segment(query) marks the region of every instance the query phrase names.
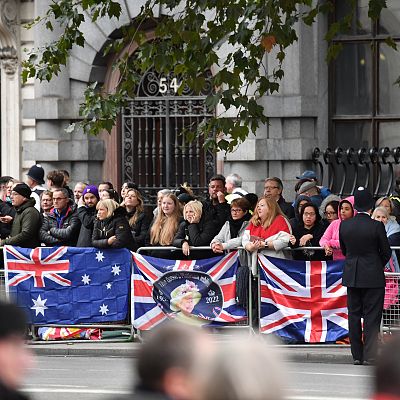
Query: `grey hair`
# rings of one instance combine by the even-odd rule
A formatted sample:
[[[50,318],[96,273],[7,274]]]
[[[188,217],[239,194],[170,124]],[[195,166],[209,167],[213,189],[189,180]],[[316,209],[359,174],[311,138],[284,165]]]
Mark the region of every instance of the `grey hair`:
[[[234,187],[239,188],[242,186],[242,178],[237,174],[231,174],[226,177],[226,181],[228,181],[234,185]]]
[[[390,219],[390,215],[386,208],[382,206],[378,206],[380,207],[375,208],[372,214],[372,219],[375,219],[377,213],[380,212],[385,215],[388,220]]]
[[[281,364],[272,348],[265,343],[265,341],[241,337],[234,341],[219,344],[208,358],[203,358],[197,366],[196,375],[200,377],[199,392],[199,400],[284,400],[283,383],[284,379],[281,369]]]
[[[57,188],[53,190],[53,195],[55,191],[56,192],[60,192],[67,198],[69,198],[69,193],[67,189],[63,188]]]

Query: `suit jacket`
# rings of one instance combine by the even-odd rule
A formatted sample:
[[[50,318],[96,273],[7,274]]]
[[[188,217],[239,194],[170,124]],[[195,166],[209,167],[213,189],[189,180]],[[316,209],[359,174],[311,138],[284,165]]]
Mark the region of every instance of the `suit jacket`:
[[[290,203],[285,201],[285,200],[281,195],[279,199],[277,202],[281,209],[288,219],[295,217],[295,212],[293,207]]]
[[[339,231],[339,238],[341,249],[346,258],[343,273],[343,285],[348,287],[365,288],[374,288],[385,287],[384,267],[391,257],[391,251],[383,223],[371,219],[370,216],[364,213],[358,213],[356,216],[341,223]]]

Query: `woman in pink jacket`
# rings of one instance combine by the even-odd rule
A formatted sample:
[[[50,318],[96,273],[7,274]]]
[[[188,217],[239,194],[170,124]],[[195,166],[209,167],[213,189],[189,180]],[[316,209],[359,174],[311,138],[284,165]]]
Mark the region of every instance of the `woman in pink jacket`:
[[[336,260],[344,259],[345,258],[341,251],[340,247],[339,238],[339,231],[340,225],[342,221],[353,217],[357,213],[353,206],[354,204],[354,197],[350,196],[345,199],[341,200],[339,204],[339,219],[332,221],[326,230],[319,243],[321,247],[324,247],[326,256],[333,255],[333,259]]]

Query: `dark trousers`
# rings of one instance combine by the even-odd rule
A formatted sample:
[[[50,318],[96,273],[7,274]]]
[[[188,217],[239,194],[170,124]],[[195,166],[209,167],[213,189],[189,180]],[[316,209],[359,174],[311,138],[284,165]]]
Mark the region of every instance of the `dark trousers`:
[[[347,299],[349,323],[349,336],[351,344],[351,351],[354,360],[372,360],[376,358],[377,342],[383,310],[384,300],[385,288],[347,288]],[[362,316],[364,320],[364,343],[362,339],[362,331],[361,320]]]

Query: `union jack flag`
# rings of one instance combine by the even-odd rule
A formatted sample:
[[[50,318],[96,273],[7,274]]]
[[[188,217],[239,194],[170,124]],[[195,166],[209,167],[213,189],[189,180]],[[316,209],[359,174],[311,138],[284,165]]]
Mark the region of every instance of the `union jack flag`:
[[[261,294],[260,311],[260,329],[263,334],[273,333],[281,337],[291,340],[314,343],[323,342],[333,342],[348,335],[348,320],[346,290],[341,284],[342,279],[343,261],[295,261],[269,257],[260,254],[258,258],[260,269],[260,290]]]
[[[41,248],[30,249],[29,257],[23,254],[16,248],[11,246],[5,246],[5,252],[6,256],[8,273],[15,273],[15,276],[8,280],[8,286],[15,286],[26,280],[33,278],[34,287],[45,287],[45,277],[54,282],[64,286],[71,286],[71,281],[62,277],[60,274],[67,274],[69,271],[69,260],[61,259],[67,251],[67,247],[54,248],[50,254],[44,257]]]
[[[203,260],[172,260],[160,259],[141,255],[136,253],[132,253],[133,258],[132,291],[132,319],[134,327],[140,330],[149,330],[168,319],[173,318],[175,314],[165,309],[155,298],[154,292],[158,287],[162,291],[161,296],[168,304],[171,300],[171,291],[176,291],[179,284],[192,274],[201,274],[198,279],[192,279],[191,285],[197,286],[203,300],[217,298],[220,292],[223,298],[220,304],[210,308],[210,313],[207,317],[199,311],[196,315],[204,324],[217,323],[227,324],[246,320],[246,311],[236,304],[236,273],[238,266],[238,252],[232,252],[227,255]],[[211,286],[201,285],[208,280]],[[157,284],[161,279],[166,279],[162,284]],[[176,277],[181,276],[182,280]]]

